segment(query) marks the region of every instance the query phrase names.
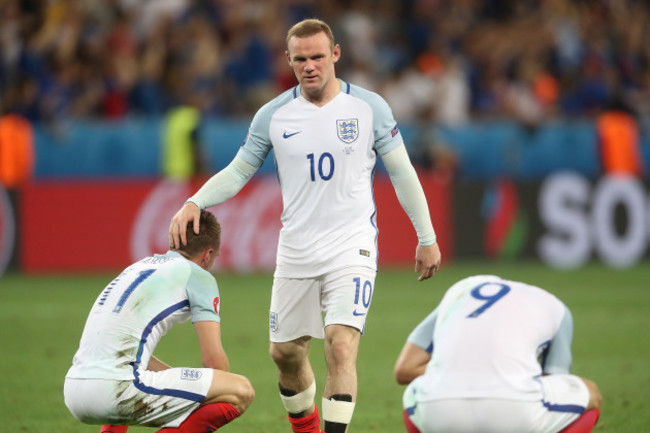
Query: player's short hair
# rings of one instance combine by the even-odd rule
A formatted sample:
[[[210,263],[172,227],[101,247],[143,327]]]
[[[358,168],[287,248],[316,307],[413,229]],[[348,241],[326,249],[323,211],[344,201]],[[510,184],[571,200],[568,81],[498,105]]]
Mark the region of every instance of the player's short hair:
[[[303,38],[312,36],[321,32],[325,33],[330,41],[330,47],[333,51],[335,44],[335,40],[333,32],[328,24],[321,20],[312,18],[303,20],[297,23],[288,31],[286,39],[287,47],[292,37]]]
[[[181,245],[178,251],[185,252],[188,256],[192,258],[206,250],[208,248],[212,248],[218,252],[220,248],[221,240],[221,227],[216,217],[211,213],[203,209],[200,214],[199,223],[199,234],[195,234],[193,228],[193,222],[189,222],[186,228],[186,233],[187,245]]]

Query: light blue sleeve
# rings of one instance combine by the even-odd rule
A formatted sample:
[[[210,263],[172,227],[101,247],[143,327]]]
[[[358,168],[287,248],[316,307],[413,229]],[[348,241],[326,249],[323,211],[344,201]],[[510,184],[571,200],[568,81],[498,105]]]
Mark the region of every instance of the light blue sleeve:
[[[428,315],[423,321],[418,324],[408,337],[407,341],[418,346],[431,354],[433,353],[433,335],[438,314],[438,307],[433,312]]]
[[[248,163],[256,167],[260,167],[263,163],[271,149],[272,145],[270,138],[270,126],[271,120],[275,112],[281,107],[296,97],[294,89],[290,89],[277,97],[260,108],[252,120],[248,133],[244,142],[237,155]]]
[[[350,85],[350,95],[361,99],[368,103],[372,109],[373,113],[373,126],[375,141],[374,148],[381,156],[396,148],[403,143],[402,137],[389,105],[380,95],[357,86]]]
[[[186,289],[189,301],[192,319],[192,323],[203,321],[212,321],[220,323],[220,317],[218,312],[219,300],[220,302],[218,285],[214,277],[208,272],[191,262],[191,273],[187,283]]]
[[[565,312],[556,335],[551,340],[546,353],[542,358],[542,368],[544,373],[553,374],[566,374],[570,373],[572,361],[571,347],[573,334],[573,320],[570,310],[564,305]]]

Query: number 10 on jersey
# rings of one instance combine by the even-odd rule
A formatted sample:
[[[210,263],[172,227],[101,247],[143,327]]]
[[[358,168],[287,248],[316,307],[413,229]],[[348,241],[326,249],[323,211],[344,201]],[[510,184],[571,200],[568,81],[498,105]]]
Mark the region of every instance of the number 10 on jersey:
[[[306,156],[309,161],[310,167],[310,178],[312,182],[316,182],[316,170],[318,173],[318,175],[322,180],[327,181],[331,179],[334,173],[335,165],[334,161],[334,157],[328,152],[324,152],[317,158],[312,152]]]

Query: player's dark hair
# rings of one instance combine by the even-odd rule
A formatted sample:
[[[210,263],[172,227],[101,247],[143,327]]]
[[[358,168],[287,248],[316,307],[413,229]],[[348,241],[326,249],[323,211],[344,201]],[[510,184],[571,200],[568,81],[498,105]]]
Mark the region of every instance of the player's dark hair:
[[[303,38],[312,36],[321,32],[325,33],[330,41],[330,47],[333,51],[335,44],[335,39],[332,31],[329,25],[323,21],[318,19],[306,19],[295,24],[288,32],[286,39],[287,47],[289,42],[292,37]]]
[[[187,244],[182,246],[177,250],[184,252],[192,258],[206,250],[208,248],[212,248],[218,252],[220,248],[221,240],[221,227],[216,217],[211,213],[203,209],[200,214],[199,223],[200,223],[199,234],[195,234],[193,228],[193,222],[189,222],[186,229]]]

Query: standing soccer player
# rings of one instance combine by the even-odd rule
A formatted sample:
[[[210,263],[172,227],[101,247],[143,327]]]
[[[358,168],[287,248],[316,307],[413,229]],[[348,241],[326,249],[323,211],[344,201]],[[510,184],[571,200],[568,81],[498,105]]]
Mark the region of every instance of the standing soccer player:
[[[80,421],[90,424],[102,424],[101,433],[125,433],[129,424],[163,428],[159,433],[202,431],[213,431],[241,415],[252,402],[254,391],[247,378],[229,372],[228,358],[222,347],[219,310],[220,302],[219,291],[214,277],[208,272],[219,253],[221,230],[217,219],[210,212],[202,211],[197,219],[201,233],[195,234],[190,226],[186,227],[187,244],[164,254],[145,258],[127,268],[102,291],[90,311],[73,364],[66,376],[64,388],[65,402],[71,413]],[[191,319],[198,337],[203,368],[172,368],[153,356],[157,344],[171,327]]]
[[[481,275],[463,279],[448,289],[438,307],[421,322],[409,336],[395,366],[396,380],[401,384],[409,384],[403,396],[405,424],[409,433],[465,432],[526,433],[590,433],[597,421],[602,397],[594,382],[570,374],[573,323],[570,311],[558,298],[538,287],[489,275]]]
[[[288,32],[286,57],[300,84],[264,105],[255,115],[245,142],[230,165],[212,177],[174,216],[170,225],[170,245],[185,243],[183,228],[191,221],[196,222],[199,210],[222,203],[236,194],[253,175],[273,148],[283,199],[282,228],[280,233],[269,318],[270,354],[278,369],[280,394],[294,432],[320,433],[320,417],[314,401],[316,390],[315,378],[308,357],[310,338],[323,338],[327,369],[322,402],[324,432],[343,433],[352,419],[357,393],[356,362],[360,337],[369,310],[377,269],[377,239],[376,212],[372,189],[372,180],[378,153],[385,165],[402,206],[411,219],[418,237],[415,269],[421,281],[430,278],[439,268],[441,257],[424,193],[407,153],[390,108],[380,96],[335,78],[335,64],[342,54],[329,26],[320,20],[308,19],[293,26]]]

